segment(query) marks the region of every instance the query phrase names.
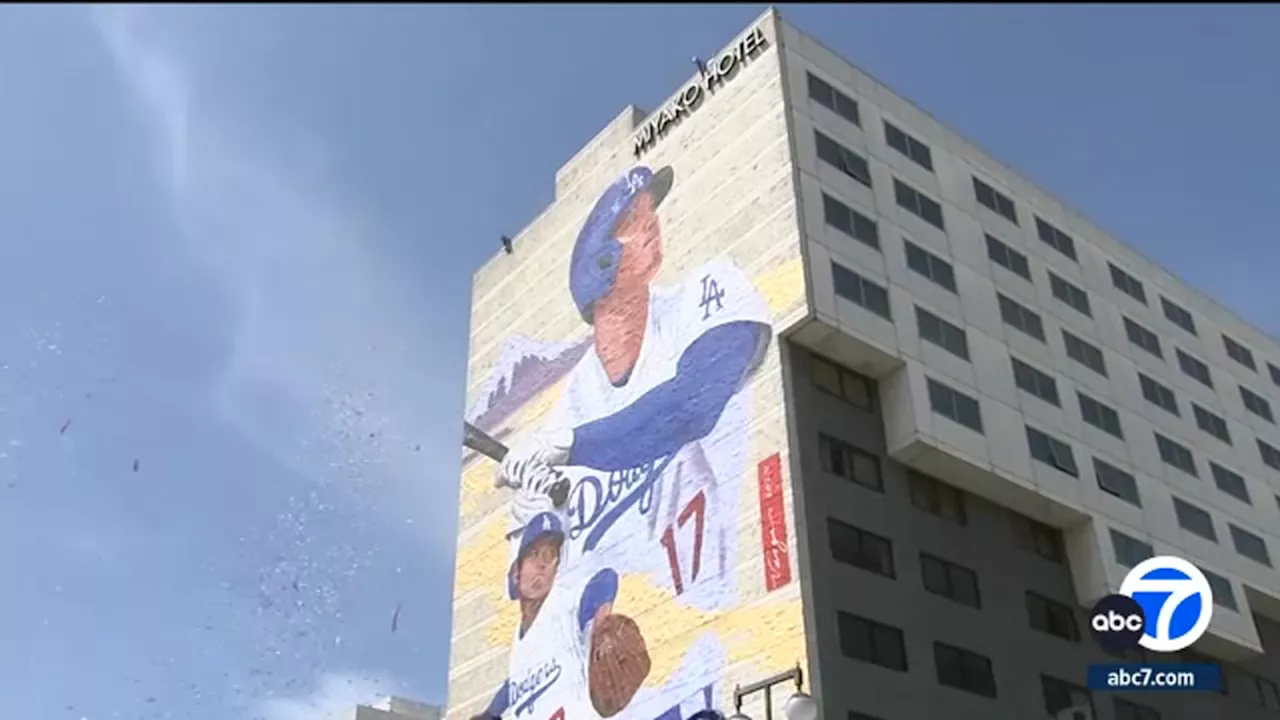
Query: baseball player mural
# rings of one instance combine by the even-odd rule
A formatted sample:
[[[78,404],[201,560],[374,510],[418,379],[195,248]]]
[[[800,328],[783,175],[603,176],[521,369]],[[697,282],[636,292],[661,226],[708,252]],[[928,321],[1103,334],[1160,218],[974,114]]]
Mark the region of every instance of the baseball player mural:
[[[744,387],[772,339],[768,303],[735,265],[721,258],[690,270],[669,287],[654,284],[664,261],[664,240],[657,212],[673,187],[672,168],[633,167],[603,191],[578,234],[569,261],[569,293],[589,332],[586,350],[567,372],[559,401],[541,426],[525,432],[501,460],[496,483],[511,489],[511,562],[506,579],[509,597],[520,604],[520,620],[511,649],[508,677],[485,713],[490,717],[566,720],[622,716],[651,719],[716,682],[724,669],[713,661],[686,663],[662,692],[636,694],[648,675],[651,661],[637,622],[615,610],[620,576],[638,574],[665,588],[673,601],[711,612],[734,604],[738,488],[748,470],[749,406]]]

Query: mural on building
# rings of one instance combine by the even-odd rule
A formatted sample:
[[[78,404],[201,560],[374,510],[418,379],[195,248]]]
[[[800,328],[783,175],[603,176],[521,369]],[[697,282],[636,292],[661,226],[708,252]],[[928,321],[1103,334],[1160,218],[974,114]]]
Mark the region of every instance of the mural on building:
[[[635,166],[608,185],[564,245],[566,287],[538,289],[538,299],[559,293],[547,306],[572,308],[576,336],[559,343],[532,337],[528,327],[547,318],[505,317],[478,332],[494,350],[467,414],[470,453],[464,456],[459,554],[455,609],[450,702],[470,716],[526,720],[622,718],[677,720],[724,703],[738,672],[765,676],[804,660],[803,622],[787,537],[789,491],[783,476],[786,433],[773,328],[775,317],[804,310],[803,276],[799,258],[768,247],[754,279],[725,254],[665,237],[662,209],[681,180],[670,166]],[[761,406],[752,397],[764,388],[770,396]]]

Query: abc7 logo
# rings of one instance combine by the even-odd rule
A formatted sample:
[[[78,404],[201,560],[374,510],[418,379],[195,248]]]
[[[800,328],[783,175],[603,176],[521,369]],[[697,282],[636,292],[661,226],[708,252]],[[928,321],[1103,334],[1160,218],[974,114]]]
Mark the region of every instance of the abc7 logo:
[[[1189,647],[1203,635],[1211,622],[1213,603],[1212,590],[1202,572],[1187,560],[1171,556],[1162,556],[1148,559],[1132,569],[1121,584],[1120,593],[1102,598],[1094,607],[1089,619],[1091,632],[1096,642],[1108,650],[1125,650],[1140,646],[1154,652],[1175,652]]]

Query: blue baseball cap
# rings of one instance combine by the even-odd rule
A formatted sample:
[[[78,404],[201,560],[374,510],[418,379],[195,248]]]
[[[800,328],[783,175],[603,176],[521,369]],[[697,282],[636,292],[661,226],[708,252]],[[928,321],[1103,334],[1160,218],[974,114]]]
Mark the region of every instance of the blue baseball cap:
[[[608,293],[614,285],[622,247],[614,235],[616,224],[642,192],[650,192],[656,208],[670,192],[673,181],[673,172],[669,165],[654,171],[647,167],[638,166],[629,170],[604,191],[591,211],[577,237],[570,261],[570,290],[577,308],[585,321],[591,323],[594,303]]]
[[[542,512],[534,516],[524,527],[521,534],[517,556],[510,566],[508,574],[508,594],[511,600],[519,599],[518,588],[516,582],[516,571],[519,563],[524,557],[528,549],[537,541],[547,535],[553,536],[558,542],[563,543],[565,535],[562,520],[554,512]]]

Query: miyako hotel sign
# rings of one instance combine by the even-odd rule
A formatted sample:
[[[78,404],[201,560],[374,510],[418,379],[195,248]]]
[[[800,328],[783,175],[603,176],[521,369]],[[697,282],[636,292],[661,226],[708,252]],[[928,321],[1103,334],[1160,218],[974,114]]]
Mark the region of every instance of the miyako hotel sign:
[[[733,47],[727,50],[705,66],[705,73],[700,69],[701,77],[690,83],[660,111],[652,115],[639,130],[633,140],[634,156],[639,157],[652,147],[682,118],[695,112],[706,97],[712,94],[736,75],[738,70],[750,60],[761,53],[767,45],[767,40],[762,29],[758,26],[744,35]]]

